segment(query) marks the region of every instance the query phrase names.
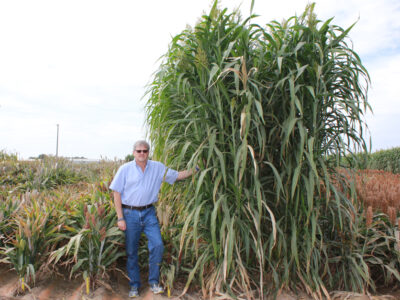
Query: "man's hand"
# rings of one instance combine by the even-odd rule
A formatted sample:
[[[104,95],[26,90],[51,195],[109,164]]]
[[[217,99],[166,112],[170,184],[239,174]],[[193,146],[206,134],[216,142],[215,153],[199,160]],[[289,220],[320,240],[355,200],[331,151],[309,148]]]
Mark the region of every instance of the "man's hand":
[[[126,229],[126,223],[124,219],[120,220],[118,220],[117,223],[119,229],[123,231],[127,230]]]
[[[186,170],[178,172],[177,182],[178,181],[183,180],[193,175],[199,171],[201,169],[197,166],[196,165],[195,170]]]
[[[119,192],[115,191],[114,190],[113,196],[114,194],[114,201],[116,212],[118,217],[117,224],[119,229],[123,231],[127,230],[126,229],[126,223],[123,215],[122,208],[121,195]]]

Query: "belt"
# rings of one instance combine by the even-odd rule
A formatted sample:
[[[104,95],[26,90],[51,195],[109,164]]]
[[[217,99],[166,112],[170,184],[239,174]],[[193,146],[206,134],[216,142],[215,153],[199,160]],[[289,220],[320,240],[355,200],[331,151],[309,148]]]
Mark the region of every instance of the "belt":
[[[132,206],[124,204],[122,204],[122,208],[130,209],[133,210],[137,210],[141,211],[149,208],[153,206],[153,204],[151,204],[144,206]]]

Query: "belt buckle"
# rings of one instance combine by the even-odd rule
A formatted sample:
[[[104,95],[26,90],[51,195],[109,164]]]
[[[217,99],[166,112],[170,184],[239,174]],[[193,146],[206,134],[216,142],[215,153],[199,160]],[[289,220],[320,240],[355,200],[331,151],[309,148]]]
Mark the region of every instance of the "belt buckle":
[[[151,207],[151,204],[147,204],[149,205],[142,206],[138,209],[141,211],[147,209]]]

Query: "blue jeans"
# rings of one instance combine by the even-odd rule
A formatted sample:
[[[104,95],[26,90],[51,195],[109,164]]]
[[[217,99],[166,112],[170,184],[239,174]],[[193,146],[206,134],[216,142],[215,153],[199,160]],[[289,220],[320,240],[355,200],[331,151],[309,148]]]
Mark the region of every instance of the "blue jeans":
[[[160,267],[162,259],[164,248],[162,240],[158,221],[154,206],[141,211],[123,208],[123,212],[127,227],[125,233],[126,241],[127,263],[127,270],[130,280],[129,285],[139,288],[141,284],[140,279],[140,275],[138,259],[138,250],[141,233],[144,232],[148,240],[149,258],[149,276],[148,281],[150,285],[152,284],[159,283]]]

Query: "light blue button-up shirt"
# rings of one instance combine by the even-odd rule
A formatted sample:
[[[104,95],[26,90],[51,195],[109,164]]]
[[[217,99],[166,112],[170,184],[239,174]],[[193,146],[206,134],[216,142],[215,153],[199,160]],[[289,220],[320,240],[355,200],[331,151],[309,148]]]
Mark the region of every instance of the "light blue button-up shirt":
[[[133,206],[144,206],[156,202],[158,199],[158,194],[163,181],[173,184],[176,180],[178,176],[178,171],[167,168],[164,164],[156,161],[148,160],[144,173],[141,168],[141,167],[137,165],[135,161],[133,161],[123,164],[118,170],[110,186],[111,189],[120,193],[122,204]]]

